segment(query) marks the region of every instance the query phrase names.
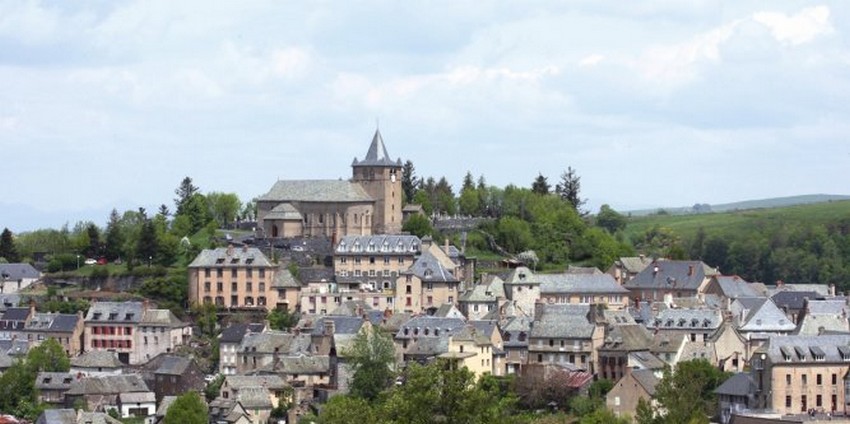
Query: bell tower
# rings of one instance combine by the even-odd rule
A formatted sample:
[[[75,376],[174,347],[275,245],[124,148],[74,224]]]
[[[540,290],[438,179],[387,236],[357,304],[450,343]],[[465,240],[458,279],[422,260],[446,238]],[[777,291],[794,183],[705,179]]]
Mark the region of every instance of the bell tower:
[[[366,193],[375,200],[375,208],[372,220],[372,234],[397,234],[401,232],[402,222],[402,189],[401,185],[402,169],[402,163],[400,158],[394,161],[389,157],[380,132],[377,128],[368,151],[364,159],[359,161],[355,158],[352,164],[353,177],[352,181],[361,185]]]

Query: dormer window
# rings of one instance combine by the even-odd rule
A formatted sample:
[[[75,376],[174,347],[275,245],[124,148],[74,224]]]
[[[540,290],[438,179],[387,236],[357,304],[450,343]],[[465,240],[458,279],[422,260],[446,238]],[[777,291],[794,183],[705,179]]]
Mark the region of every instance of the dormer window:
[[[816,346],[810,346],[809,349],[813,359],[816,361],[825,361],[825,353],[820,347]]]
[[[118,314],[115,312],[111,313],[110,313],[108,317],[108,320],[114,320],[116,319]]]
[[[792,354],[791,349],[790,350],[787,346],[783,346],[779,348],[781,352],[785,362],[791,362],[792,358]]]
[[[710,323],[710,320],[707,318],[703,320],[703,327],[709,327]]]
[[[235,257],[231,259],[231,264],[238,264],[239,262],[239,258],[237,257]]]
[[[697,318],[693,318],[691,321],[691,326],[693,327],[697,327],[699,324],[699,320]]]
[[[223,264],[225,262],[225,258],[221,257],[216,259],[216,264]]]
[[[680,318],[678,322],[678,326],[681,327],[683,327],[685,325],[686,321],[684,318]]]
[[[838,349],[841,356],[842,360],[846,361],[850,361],[850,346],[838,346]]]

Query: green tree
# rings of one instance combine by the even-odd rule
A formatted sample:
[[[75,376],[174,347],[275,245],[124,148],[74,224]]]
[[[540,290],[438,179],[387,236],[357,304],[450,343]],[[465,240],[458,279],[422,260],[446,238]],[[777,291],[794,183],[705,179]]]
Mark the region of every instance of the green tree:
[[[178,215],[184,215],[189,218],[191,234],[194,234],[203,229],[210,223],[214,221],[207,203],[205,196],[199,193],[196,193],[188,199],[180,212],[178,212]]]
[[[403,225],[402,230],[409,233],[417,236],[421,238],[427,235],[433,235],[434,231],[431,225],[430,219],[425,216],[418,214],[414,214],[408,218],[408,219]]]
[[[113,209],[110,214],[106,229],[104,253],[108,261],[113,261],[125,255],[123,250],[124,244],[124,235],[122,231],[121,218],[116,209]]]
[[[526,250],[531,245],[533,240],[530,227],[528,223],[518,218],[508,216],[500,219],[497,225],[497,229],[496,240],[503,248],[511,252],[520,252]]]
[[[204,394],[207,401],[210,402],[218,397],[220,393],[220,389],[223,383],[225,378],[225,374],[219,374],[207,385],[204,391]]]
[[[548,195],[551,187],[546,177],[539,173],[535,179],[532,185],[532,192],[536,194],[543,195]]]
[[[713,391],[732,374],[720,371],[704,359],[697,359],[678,363],[674,372],[669,367],[665,370],[663,378],[658,384],[656,388],[655,398],[658,402],[658,406],[651,408],[651,413],[639,409],[636,417],[640,424],[655,424],[708,423],[708,417],[714,415],[716,408],[716,396]],[[639,421],[643,419],[652,421]]]
[[[191,391],[177,397],[169,407],[166,413],[164,420],[164,424],[206,424],[209,418],[207,406],[200,397],[197,392]]]
[[[421,205],[426,216],[431,216],[434,210],[434,208],[430,198],[426,192],[422,190],[418,190],[414,195],[413,199],[411,203]]]
[[[155,226],[152,220],[145,218],[140,231],[135,252],[136,252],[136,256],[140,262],[147,263],[148,261],[152,261],[157,252],[158,246]]]
[[[34,376],[39,372],[68,372],[70,369],[70,361],[61,344],[53,338],[49,338],[42,343],[34,348],[30,349],[27,355],[26,364]]]
[[[338,424],[361,423],[373,423],[380,422],[378,413],[368,400],[353,396],[347,396],[342,395],[332,397],[323,407],[318,420],[318,424]]]
[[[187,203],[195,194],[199,193],[199,188],[193,184],[192,178],[186,176],[181,182],[175,192],[177,196],[174,200],[176,209],[176,215],[185,214],[185,208]]]
[[[608,232],[612,234],[625,229],[627,222],[626,217],[616,211],[606,204],[600,206],[600,210],[596,217],[596,225],[607,230]]]
[[[402,188],[405,202],[410,203],[415,203],[414,198],[418,189],[418,182],[415,175],[415,168],[413,163],[411,160],[407,160],[403,165],[402,174]]]
[[[583,213],[581,209],[586,200],[580,198],[580,188],[581,190],[580,178],[574,169],[570,167],[561,174],[561,181],[556,185],[555,192],[564,200],[570,203],[577,212]]]
[[[89,223],[86,228],[86,232],[88,240],[88,244],[83,252],[85,256],[90,257],[100,257],[102,248],[101,242],[100,231],[98,227],[93,223]]]
[[[287,311],[281,308],[275,308],[268,313],[267,318],[270,328],[276,330],[288,330],[295,326],[300,318],[299,314]]]
[[[5,258],[10,263],[15,263],[20,261],[20,257],[12,233],[8,228],[5,228],[0,236],[0,258]]]
[[[202,337],[214,338],[217,334],[217,310],[215,305],[211,303],[205,303],[199,305],[197,304],[192,306],[192,310],[195,317],[195,321]]]
[[[587,415],[581,417],[577,424],[628,424],[632,421],[625,417],[617,417],[614,413],[607,409],[603,408],[600,408]]]
[[[389,386],[394,375],[392,367],[395,362],[395,350],[392,338],[376,328],[358,333],[351,348],[343,353],[351,367],[353,371],[352,377],[349,383],[351,394],[371,401],[377,397],[380,392]]]
[[[229,228],[236,220],[242,207],[242,203],[235,193],[209,192],[206,197],[211,216],[218,224],[220,228]]]

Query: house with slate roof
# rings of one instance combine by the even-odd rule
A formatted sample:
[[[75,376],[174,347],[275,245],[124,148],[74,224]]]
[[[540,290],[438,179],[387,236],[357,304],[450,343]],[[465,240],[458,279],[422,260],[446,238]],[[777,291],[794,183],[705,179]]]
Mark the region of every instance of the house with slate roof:
[[[71,373],[57,372],[39,372],[36,377],[35,383],[35,387],[38,391],[39,401],[47,403],[56,406],[63,406],[65,403],[65,393],[70,389],[73,382],[81,377],[75,375]]]
[[[736,330],[746,342],[747,358],[773,335],[785,335],[790,334],[795,330],[796,326],[786,314],[775,305],[772,299],[762,297],[754,298],[744,298],[737,299],[731,304],[730,311],[732,315],[732,320],[735,324]]]
[[[756,384],[750,373],[737,373],[729,378],[714,390],[718,401],[718,414],[721,424],[728,424],[731,420],[733,414],[752,409],[755,405]]]
[[[366,155],[362,160],[354,159],[352,165],[352,178],[348,180],[278,180],[268,192],[257,199],[258,221],[261,236],[270,238],[312,236],[341,237],[349,235],[396,234],[401,233],[402,219],[402,189],[401,185],[402,163],[400,159],[392,160],[388,154],[380,131],[376,130]]]
[[[465,367],[477,377],[493,373],[493,345],[488,336],[479,332],[475,326],[470,325],[466,325],[456,333],[449,336],[448,351],[437,356],[447,360],[457,365]]]
[[[697,293],[702,293],[714,271],[702,262],[698,261],[656,260],[633,278],[622,285],[630,291],[633,299],[652,301],[661,301],[667,298],[686,297],[696,297]]]
[[[834,298],[836,299],[818,300],[806,300],[802,311],[798,320],[797,328],[794,332],[795,335],[819,335],[825,332],[842,333],[850,333],[850,322],[848,322],[848,307],[846,298]]]
[[[539,274],[535,276],[540,282],[540,299],[546,303],[571,304],[585,303],[606,305],[608,309],[620,310],[629,305],[629,291],[618,284],[610,274],[582,274],[564,273],[562,274]]]
[[[262,333],[252,332],[245,334],[237,350],[237,374],[243,374],[272,364],[283,356],[290,355],[309,354],[311,347],[311,336],[307,334],[301,334],[289,333],[281,331],[270,330]]]
[[[701,342],[708,341],[720,326],[723,321],[722,315],[720,311],[715,309],[675,309],[671,308],[659,311],[655,317],[647,323],[647,327],[650,331],[676,333],[686,334],[688,340],[694,342]]]
[[[784,414],[793,414],[804,413],[812,409],[823,412],[847,411],[850,406],[850,372],[850,335],[797,336],[772,336],[766,345],[756,351],[751,359],[751,374],[756,384],[755,409],[768,409]]]
[[[38,424],[121,424],[121,421],[114,418],[103,412],[87,412],[83,410],[78,410],[70,409],[46,409],[38,418],[35,423]]]
[[[75,314],[41,313],[35,312],[31,317],[29,321],[25,323],[24,329],[21,336],[32,343],[33,347],[41,344],[43,341],[51,338],[57,341],[63,348],[67,355],[71,356],[75,356],[82,352],[83,346],[84,322],[82,312]]]
[[[454,304],[458,299],[461,281],[457,274],[459,268],[442,250],[427,238],[422,241],[422,252],[408,269],[402,272],[396,283],[395,304],[395,309],[410,312],[423,312],[428,310],[432,312],[444,304]]]
[[[622,284],[630,280],[635,276],[642,271],[652,263],[654,259],[642,255],[637,257],[622,257],[616,260],[606,272],[614,278],[617,283]]]
[[[540,281],[534,273],[527,267],[521,266],[511,270],[503,279],[505,292],[507,299],[518,309],[524,314],[531,316],[535,313],[535,304],[540,298]]]
[[[219,373],[226,375],[231,375],[236,374],[238,365],[238,354],[239,348],[245,335],[249,333],[261,333],[267,330],[265,324],[259,323],[243,324],[235,323],[222,330],[218,337],[219,343]]]
[[[130,374],[95,377],[89,377],[76,380],[72,382],[71,387],[65,394],[65,407],[70,407],[80,402],[84,402],[87,410],[93,411],[106,412],[110,409],[115,409],[120,413],[122,418],[137,417],[145,417],[154,416],[156,409],[155,396],[145,383],[140,375]]]
[[[231,246],[226,248],[203,249],[188,266],[189,282],[189,301],[193,304],[214,304],[220,307],[255,309],[270,309],[278,305],[279,291],[273,286],[276,268],[259,249],[246,246],[238,249]]]
[[[104,350],[91,350],[70,359],[70,370],[72,374],[96,377],[122,374],[124,364],[118,360],[118,353],[114,351]]]
[[[465,291],[458,299],[459,310],[470,320],[480,320],[489,313],[499,308],[506,299],[504,285],[504,281],[496,275],[487,275],[482,277],[482,282],[472,286]]]
[[[598,348],[603,344],[604,332],[604,326],[597,324],[597,315],[601,316],[601,312],[597,313],[597,308],[587,304],[548,304],[538,303],[536,306],[534,320],[531,325],[528,347],[528,363],[568,364],[595,373],[596,369]]]
[[[203,372],[193,358],[165,354],[159,356],[146,365],[147,372],[145,378],[152,378],[145,382],[153,389],[158,403],[166,396],[178,396],[190,391],[202,394],[206,385]]]
[[[411,358],[416,359],[430,359],[448,350],[448,337],[460,331],[465,325],[465,320],[457,318],[444,318],[422,315],[413,317],[401,326],[394,336],[397,351],[401,352],[406,360]]]
[[[760,297],[759,293],[753,285],[737,275],[733,276],[716,275],[711,278],[704,291],[704,294],[717,296],[722,300],[724,310],[728,310],[734,300],[743,297]]]
[[[798,318],[803,310],[807,299],[814,300],[821,300],[827,298],[821,292],[808,290],[802,291],[787,289],[787,287],[782,287],[782,290],[776,291],[769,296],[775,305],[781,309],[792,323],[797,324]]]
[[[291,395],[287,393],[290,386],[279,375],[266,375],[244,376],[225,376],[218,397],[211,405],[216,404],[216,409],[230,401],[238,403],[241,407],[243,412],[247,413],[251,423],[264,423],[268,422],[271,410],[278,406],[280,402],[286,402]]]
[[[5,294],[14,294],[28,287],[33,283],[37,281],[41,278],[41,273],[28,263],[6,263],[0,265],[0,293]]]
[[[655,389],[661,378],[660,372],[649,370],[635,370],[626,374],[614,384],[614,387],[610,390],[606,396],[606,407],[619,417],[628,416],[634,417],[639,400],[654,402]]]
[[[633,368],[629,360],[632,353],[642,352],[649,353],[653,341],[652,336],[642,324],[629,324],[608,327],[603,344],[598,348],[597,353],[599,359],[597,371],[600,378],[616,381]]]
[[[528,357],[529,335],[531,331],[532,318],[524,315],[506,317],[500,322],[499,326],[502,332],[502,337],[505,354],[505,375],[521,373],[523,368],[528,362]]]
[[[35,313],[35,307],[33,306],[23,308],[7,308],[0,318],[0,340],[12,340],[17,338],[24,331],[26,324]]]

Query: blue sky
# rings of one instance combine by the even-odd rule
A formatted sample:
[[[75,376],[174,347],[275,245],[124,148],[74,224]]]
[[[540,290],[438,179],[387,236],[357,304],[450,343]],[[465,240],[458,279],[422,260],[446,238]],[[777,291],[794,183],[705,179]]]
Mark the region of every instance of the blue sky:
[[[577,169],[591,208],[607,203],[618,209],[713,203],[811,193],[849,194],[850,136],[850,2],[763,1],[576,1],[560,2],[366,1],[336,2],[84,1],[0,1],[0,144],[5,182],[0,188],[0,225],[19,231],[90,219],[103,226],[109,210],[173,205],[174,189],[187,174],[205,191],[236,192],[243,200],[265,193],[276,179],[348,178],[352,158],[365,155],[377,119],[391,155],[414,161],[419,175],[446,176],[457,189],[467,170],[495,185],[528,185],[540,171],[553,183],[567,166]]]

